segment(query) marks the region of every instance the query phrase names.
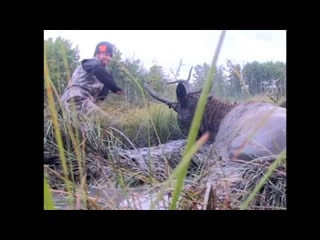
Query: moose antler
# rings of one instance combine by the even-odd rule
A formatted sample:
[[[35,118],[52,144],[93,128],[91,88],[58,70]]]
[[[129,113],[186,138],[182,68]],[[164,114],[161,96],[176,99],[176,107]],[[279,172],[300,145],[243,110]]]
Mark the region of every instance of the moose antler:
[[[164,103],[170,107],[168,108],[172,108],[175,109],[176,103],[163,98],[158,96],[157,95],[154,91],[150,89],[146,81],[144,79],[142,85],[146,92],[155,99],[163,103]],[[191,73],[193,68],[192,66],[189,72],[189,75],[187,80],[178,80],[170,82],[167,82],[167,84],[180,83],[184,85],[188,92],[189,92],[189,82],[191,75]],[[198,91],[201,92],[201,91],[202,90]]]
[[[163,98],[156,95],[153,90],[151,90],[145,80],[142,85],[143,87],[149,94],[151,96],[157,100],[169,106],[169,108],[173,107],[175,103]]]
[[[187,80],[176,80],[171,82],[167,82],[167,84],[180,83],[187,84],[187,86],[189,86],[189,82],[191,75],[191,74],[193,67],[191,67],[189,71],[189,75]]]

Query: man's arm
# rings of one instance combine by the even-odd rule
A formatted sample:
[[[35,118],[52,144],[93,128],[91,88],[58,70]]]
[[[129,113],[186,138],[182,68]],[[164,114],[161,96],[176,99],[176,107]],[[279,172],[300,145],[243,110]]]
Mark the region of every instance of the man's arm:
[[[112,76],[106,70],[104,66],[94,59],[89,59],[82,62],[85,71],[91,72],[96,76],[98,80],[102,82],[104,85],[105,86],[103,90],[108,89],[115,93],[122,92],[122,89],[117,86]]]

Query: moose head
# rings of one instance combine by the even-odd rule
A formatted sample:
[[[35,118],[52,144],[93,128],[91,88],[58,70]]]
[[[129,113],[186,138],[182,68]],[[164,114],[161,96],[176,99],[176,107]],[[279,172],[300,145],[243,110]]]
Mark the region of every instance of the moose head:
[[[192,70],[192,67],[189,72],[188,80],[178,80],[166,83],[169,84],[178,83],[176,88],[176,92],[177,102],[173,102],[158,96],[158,95],[145,84],[144,83],[144,88],[152,97],[161,102],[164,103],[177,112],[177,121],[181,131],[186,135],[188,134],[194,115],[196,108],[201,92],[201,90],[190,92],[189,82]],[[202,123],[199,130],[199,137],[206,131],[211,131],[210,140],[213,141],[218,130],[219,124],[222,118],[234,105],[222,102],[210,96],[207,103]],[[212,116],[210,122],[204,117],[207,115]]]

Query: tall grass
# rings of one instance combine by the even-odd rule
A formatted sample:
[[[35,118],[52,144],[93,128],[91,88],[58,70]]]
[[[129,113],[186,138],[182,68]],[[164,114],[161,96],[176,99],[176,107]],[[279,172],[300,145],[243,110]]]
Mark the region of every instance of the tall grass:
[[[46,45],[44,48],[44,72],[45,88],[46,88],[49,105],[50,112],[52,117],[53,125],[55,132],[55,137],[57,141],[59,148],[59,153],[65,177],[66,177],[66,185],[69,193],[71,194],[71,187],[67,177],[68,176],[68,172],[65,155],[64,156],[63,146],[60,129],[59,127],[56,108],[55,107],[53,92],[54,86],[49,76],[49,71],[47,62],[46,49]],[[51,196],[46,195],[45,194],[45,202],[49,201],[51,201],[46,199],[46,198]]]
[[[53,129],[55,134],[55,138],[54,138],[58,145],[58,149],[59,157],[63,170],[63,179],[66,186],[69,197],[68,196],[70,206],[74,205],[72,194],[75,190],[73,173],[72,164],[69,164],[69,169],[65,155],[65,150],[61,134],[61,130],[60,125],[67,129],[66,130],[73,146],[77,161],[80,173],[80,177],[83,181],[85,179],[83,170],[84,168],[85,161],[83,161],[84,157],[84,153],[79,146],[81,146],[80,139],[78,132],[73,130],[73,126],[71,125],[69,115],[66,114],[64,110],[61,106],[60,97],[53,83],[50,78],[49,70],[47,61],[46,48],[46,44],[44,47],[44,75],[45,87],[47,95],[48,106],[50,114],[49,114],[52,121]],[[63,124],[59,124],[59,115],[56,108],[55,99],[57,101],[59,108],[62,112],[63,119],[66,120]],[[44,195],[44,202],[49,204],[52,200],[52,195],[48,193]],[[75,125],[77,125],[77,118],[74,117]],[[64,64],[67,64],[65,55]],[[49,186],[44,184],[45,189]],[[86,196],[86,191],[84,191],[84,196]],[[86,184],[84,184],[85,189]]]

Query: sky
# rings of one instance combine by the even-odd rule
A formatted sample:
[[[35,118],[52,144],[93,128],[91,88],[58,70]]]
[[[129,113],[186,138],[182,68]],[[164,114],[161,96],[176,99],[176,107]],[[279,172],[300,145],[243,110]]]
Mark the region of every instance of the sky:
[[[101,41],[107,41],[113,43],[122,54],[122,59],[140,59],[144,68],[148,69],[155,64],[162,66],[164,71],[169,77],[173,78],[172,71],[176,72],[181,59],[183,63],[180,74],[180,78],[187,78],[190,67],[205,63],[211,65],[221,31],[219,30],[44,30],[44,41],[50,37],[54,39],[59,36],[73,43],[73,47],[78,46],[80,53],[80,59],[88,58],[92,57],[97,43]],[[243,65],[248,62],[259,61],[257,62],[278,61],[286,63],[286,30],[227,30],[218,60],[218,65],[226,65],[227,58],[235,64],[239,64]]]

